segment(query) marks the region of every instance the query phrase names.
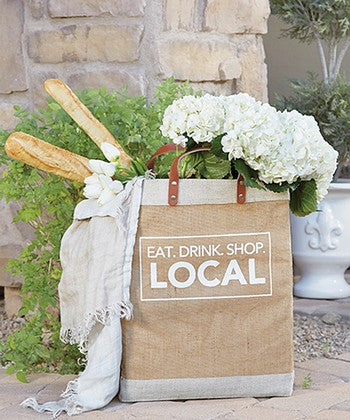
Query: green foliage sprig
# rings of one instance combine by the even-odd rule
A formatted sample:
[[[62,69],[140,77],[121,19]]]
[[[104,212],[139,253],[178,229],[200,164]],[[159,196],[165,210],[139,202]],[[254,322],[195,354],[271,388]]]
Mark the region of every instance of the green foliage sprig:
[[[33,371],[56,371],[62,373],[77,373],[81,368],[77,361],[81,355],[76,347],[63,344],[58,337],[60,328],[57,289],[61,273],[59,256],[60,242],[63,234],[72,222],[74,207],[82,198],[82,183],[70,182],[53,175],[44,173],[9,158],[2,152],[0,156],[0,165],[7,165],[0,180],[0,198],[5,197],[8,202],[12,200],[20,202],[21,206],[14,221],[23,221],[32,225],[35,232],[35,239],[25,248],[17,259],[11,261],[7,267],[10,272],[24,278],[24,283],[22,288],[23,302],[19,315],[25,317],[26,321],[22,327],[11,334],[6,343],[0,343],[0,362],[8,366],[8,373],[16,372],[19,380],[25,381],[27,373]],[[139,163],[146,162],[150,157],[167,139],[163,138],[159,129],[165,108],[178,97],[195,92],[186,84],[179,85],[169,78],[156,90],[154,102],[148,103],[145,97],[129,97],[126,90],[108,93],[105,88],[88,90],[78,93],[79,98],[112,133],[129,154]],[[47,106],[32,114],[19,107],[15,107],[15,114],[20,120],[16,127],[16,131],[22,131],[58,146],[89,158],[105,159],[97,147],[57,103],[49,98]],[[168,166],[167,157],[158,161],[157,171],[164,172]],[[0,147],[2,151],[9,133],[0,129]],[[134,169],[140,171],[140,167]]]

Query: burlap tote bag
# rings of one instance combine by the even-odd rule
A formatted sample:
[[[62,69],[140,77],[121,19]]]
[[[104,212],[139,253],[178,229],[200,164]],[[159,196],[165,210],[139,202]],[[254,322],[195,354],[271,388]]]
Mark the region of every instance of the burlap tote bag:
[[[181,156],[173,162],[169,179],[145,179],[134,253],[130,295],[134,308],[133,320],[123,322],[123,355],[119,398],[123,401],[138,401],[240,397],[288,396],[292,393],[293,377],[292,304],[292,272],[288,193],[274,193],[245,187],[242,180],[178,179],[178,164]]]

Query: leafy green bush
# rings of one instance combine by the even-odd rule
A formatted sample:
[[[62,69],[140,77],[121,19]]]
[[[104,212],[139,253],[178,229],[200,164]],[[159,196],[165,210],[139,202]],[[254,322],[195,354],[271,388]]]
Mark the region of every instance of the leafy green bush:
[[[10,363],[9,373],[17,372],[18,379],[25,382],[25,374],[32,371],[56,371],[62,373],[75,373],[81,369],[77,361],[80,356],[76,346],[64,345],[59,339],[59,315],[57,293],[57,288],[61,273],[59,257],[60,241],[63,234],[71,223],[75,205],[82,199],[82,184],[65,180],[53,175],[41,172],[17,161],[9,159],[3,151],[0,155],[0,165],[7,165],[0,181],[0,198],[5,197],[7,201],[15,200],[21,203],[21,207],[16,216],[14,221],[23,221],[32,225],[35,230],[35,238],[23,251],[18,258],[9,263],[8,270],[14,274],[24,277],[22,292],[24,296],[23,305],[18,314],[27,318],[24,326],[10,335],[6,343],[0,343],[0,362],[5,365]],[[105,88],[82,91],[78,96],[93,113],[112,133],[131,156],[140,158],[145,162],[163,144],[168,141],[161,135],[159,128],[164,110],[176,97],[194,93],[187,84],[179,85],[169,78],[157,89],[154,102],[147,104],[146,97],[129,97],[126,90],[108,93]],[[15,107],[16,115],[20,120],[16,127],[16,131],[23,131],[55,145],[90,158],[104,158],[98,148],[57,103],[49,99],[47,107],[39,108],[38,112],[32,114],[19,107]],[[2,151],[9,133],[0,129],[0,147]]]
[[[272,13],[278,15],[289,26],[282,30],[283,35],[304,42],[309,43],[315,41],[318,48],[321,62],[323,79],[324,83],[333,83],[338,77],[344,57],[350,45],[350,0],[270,0]]]
[[[297,80],[290,83],[294,93],[288,97],[281,97],[277,98],[277,107],[282,110],[286,109],[290,110],[295,109],[304,114],[313,115],[318,123],[323,136],[339,153],[339,163],[335,178],[336,179],[342,168],[346,160],[350,158],[350,85],[343,79],[339,78],[331,84],[325,84],[314,76],[310,75],[306,81]]]

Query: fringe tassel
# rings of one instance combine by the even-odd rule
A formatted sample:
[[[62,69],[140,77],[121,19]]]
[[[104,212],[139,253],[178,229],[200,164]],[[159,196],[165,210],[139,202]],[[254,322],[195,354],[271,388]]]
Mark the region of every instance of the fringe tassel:
[[[150,169],[146,171],[145,174],[145,179],[154,179],[156,178],[156,174],[153,172],[154,171]]]
[[[58,402],[50,402],[42,404],[38,404],[38,403],[35,398],[29,398],[25,400],[19,405],[25,408],[31,408],[37,412],[42,413],[47,412],[51,412],[52,414],[52,418],[55,419],[61,415],[63,411],[66,411],[65,405],[65,401],[63,400],[62,400]]]
[[[60,335],[61,342],[72,344],[78,344],[79,351],[84,355],[87,355],[88,345],[87,338],[91,330],[97,322],[103,325],[108,325],[113,315],[116,315],[120,318],[124,318],[128,320],[132,318],[133,307],[130,301],[126,302],[123,302],[119,304],[115,304],[106,308],[102,308],[95,311],[95,313],[87,313],[84,317],[83,323],[78,328],[61,328]]]
[[[28,398],[22,402],[20,404],[21,407],[30,408],[31,408],[40,413],[42,413],[46,411],[43,405],[39,405],[35,398],[29,397],[31,398]]]
[[[72,329],[61,329],[60,337],[63,342],[73,344],[77,343],[80,352],[86,356],[88,349],[88,342],[87,338],[91,330],[96,323],[100,323],[103,325],[108,325],[114,315],[122,318],[131,319],[133,308],[131,302],[123,302],[120,304],[116,304],[109,307],[100,309],[95,312],[86,314],[84,318],[84,322],[78,328]],[[61,395],[62,399],[56,402],[50,402],[39,404],[35,398],[28,398],[20,404],[23,407],[32,409],[39,413],[52,412],[52,418],[55,419],[64,411],[70,416],[81,414],[84,410],[78,400],[79,390],[79,381],[80,375],[73,380],[68,382],[66,389]]]
[[[83,412],[83,408],[77,400],[79,383],[78,381],[79,377],[68,383],[65,391],[61,394],[62,400],[55,402],[49,402],[42,404],[38,403],[35,398],[29,398],[23,401],[20,405],[26,408],[31,408],[39,413],[50,412],[52,413],[52,418],[55,419],[64,411],[70,416],[81,414]]]
[[[83,412],[83,408],[79,403],[77,400],[79,383],[79,375],[77,378],[73,380],[68,382],[66,389],[61,395],[62,399],[63,397],[65,401],[65,410],[69,416],[75,415],[79,414]]]

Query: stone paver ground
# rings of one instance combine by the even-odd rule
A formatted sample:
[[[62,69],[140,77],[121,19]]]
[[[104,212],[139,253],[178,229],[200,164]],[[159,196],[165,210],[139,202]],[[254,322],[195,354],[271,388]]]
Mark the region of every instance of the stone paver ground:
[[[185,420],[224,420],[228,419],[251,420],[297,420],[301,419],[350,420],[350,353],[345,353],[333,359],[315,359],[296,364],[295,369],[295,383],[293,395],[289,397],[261,398],[246,398],[175,402],[157,402],[126,404],[115,400],[102,410],[82,414],[78,418],[87,419],[114,419],[127,420],[131,419],[156,420],[180,419]],[[35,419],[47,419],[51,417],[47,414],[39,414],[31,410],[20,407],[19,403],[29,396],[34,396],[41,402],[58,399],[60,394],[65,388],[67,382],[72,379],[72,375],[42,374],[31,375],[29,384],[21,384],[12,376],[6,375],[4,370],[0,370],[0,420]],[[60,420],[68,419],[68,415],[61,415]],[[307,381],[311,387],[303,389]]]
[[[304,299],[301,298],[294,298],[294,313],[306,315],[318,316],[322,316],[331,313],[336,313],[340,315],[343,320],[350,320],[350,298],[345,299],[331,300]]]
[[[225,420],[229,419],[248,420],[297,420],[301,419],[324,420],[350,420],[350,352],[329,358],[310,359],[304,362],[295,364],[295,382],[293,395],[289,397],[259,398],[245,398],[214,400],[207,400],[176,402],[157,402],[126,404],[115,400],[102,410],[82,414],[78,418],[96,420],[105,419],[128,420],[126,419],[163,420],[175,419],[184,420]],[[28,384],[19,383],[14,376],[6,375],[4,369],[0,369],[0,420],[35,419],[50,419],[50,414],[39,414],[30,409],[20,408],[19,403],[29,396],[34,396],[41,402],[58,400],[68,381],[74,377],[70,375],[62,376],[55,374],[39,374],[31,375]],[[328,313],[339,313],[344,321],[350,319],[350,299],[331,301],[296,299],[294,309],[295,313],[322,316]],[[60,420],[68,420],[68,415],[61,415]]]

